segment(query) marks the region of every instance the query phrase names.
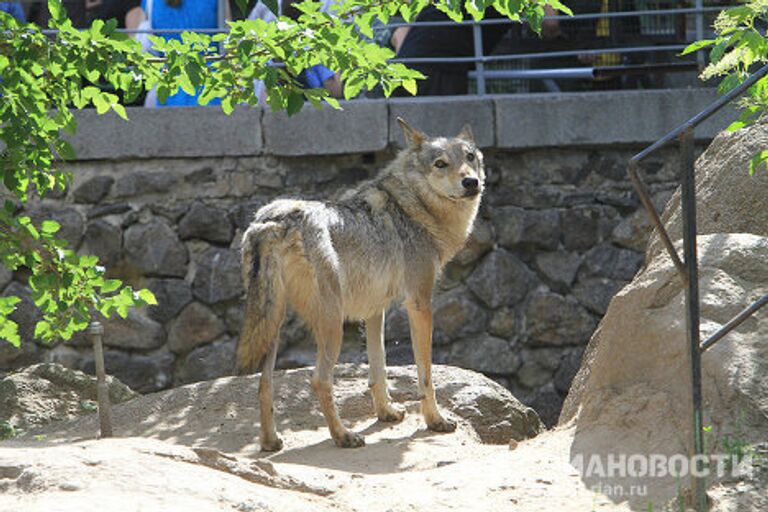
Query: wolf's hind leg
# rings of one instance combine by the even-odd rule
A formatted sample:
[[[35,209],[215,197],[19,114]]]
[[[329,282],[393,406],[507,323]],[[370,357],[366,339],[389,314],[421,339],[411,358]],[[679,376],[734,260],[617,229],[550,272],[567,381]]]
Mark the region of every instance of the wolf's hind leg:
[[[432,349],[432,314],[429,301],[422,303],[407,301],[406,306],[408,312],[414,357],[417,365],[419,391],[421,395],[421,405],[422,413],[429,429],[438,432],[453,432],[456,428],[456,422],[443,418],[438,409],[432,379],[431,365]]]
[[[383,422],[395,422],[403,419],[405,412],[404,408],[392,404],[387,385],[386,376],[386,358],[384,342],[384,309],[365,321],[369,370],[369,384],[377,417]]]
[[[312,380],[312,386],[318,398],[321,410],[326,420],[332,437],[337,446],[344,448],[362,447],[365,443],[364,437],[345,428],[340,419],[333,397],[333,370],[339,356],[342,340],[342,330],[343,322],[340,314],[337,319],[326,317],[319,320],[319,325],[313,325],[318,347],[317,363]]]
[[[274,340],[268,353],[264,360],[259,385],[260,418],[261,424],[261,434],[260,443],[263,451],[278,451],[283,448],[283,443],[277,434],[274,419],[273,394],[273,373],[279,344],[278,340]]]

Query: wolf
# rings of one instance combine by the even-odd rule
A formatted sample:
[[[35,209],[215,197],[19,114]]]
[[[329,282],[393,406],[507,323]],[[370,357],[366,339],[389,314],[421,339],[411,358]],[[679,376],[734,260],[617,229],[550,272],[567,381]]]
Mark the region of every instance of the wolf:
[[[243,278],[246,290],[245,313],[236,355],[240,372],[251,372],[262,366],[259,388],[262,451],[278,451],[283,445],[275,429],[273,402],[273,371],[278,349],[277,336],[289,304],[312,330],[318,350],[311,384],[334,441],[338,447],[363,447],[365,437],[344,427],[333,400],[333,371],[341,349],[343,321],[360,319],[365,323],[370,386],[377,419],[386,422],[401,421],[405,410],[392,402],[387,388],[384,340],[385,309],[395,300],[402,300],[408,313],[413,351],[417,368],[422,414],[429,429],[440,432],[454,432],[457,423],[443,416],[437,406],[431,372],[432,320],[431,299],[440,270],[465,245],[477,214],[485,184],[483,157],[467,124],[455,138],[429,137],[398,118],[407,144],[394,160],[375,178],[329,202],[278,199],[259,209],[243,236],[241,248]]]

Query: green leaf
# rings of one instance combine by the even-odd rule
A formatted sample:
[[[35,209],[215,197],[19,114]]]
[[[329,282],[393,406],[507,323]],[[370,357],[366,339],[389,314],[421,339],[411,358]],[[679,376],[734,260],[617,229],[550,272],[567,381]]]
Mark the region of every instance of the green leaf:
[[[58,141],[57,150],[61,158],[65,160],[74,160],[76,155],[74,150],[70,143],[66,140],[62,139]]]
[[[236,0],[236,4],[240,12],[243,16],[247,16],[248,12],[247,13],[248,4],[248,0]]]
[[[483,18],[484,14],[485,6],[483,0],[467,0],[465,3],[465,8],[475,21],[479,21]],[[407,10],[407,5],[402,7],[401,14],[403,10]]]
[[[340,105],[337,99],[331,96],[326,96],[322,99],[335,110],[343,110]]]
[[[287,111],[288,115],[292,115],[298,113],[302,108],[304,104],[304,95],[299,91],[291,91],[288,96],[287,105]]]
[[[17,348],[20,347],[21,339],[18,333],[18,325],[13,321],[9,319],[5,318],[0,318],[0,338],[4,339],[7,341],[13,346]]]
[[[157,305],[158,303],[155,296],[150,290],[146,289],[142,289],[137,292],[138,298],[144,302],[149,305]]]
[[[703,40],[700,40],[690,44],[680,53],[681,56],[690,54],[701,49],[715,44],[716,40],[712,39],[707,39]]]
[[[415,96],[417,93],[417,85],[416,80],[411,79],[407,80],[403,80],[402,85],[410,94]]]
[[[38,339],[43,339],[47,337],[52,333],[50,323],[44,320],[42,320],[37,322],[34,332],[34,337]]]
[[[221,102],[222,111],[226,114],[229,115],[233,112],[234,108],[233,104],[232,103],[232,97],[230,96],[226,96],[228,97],[223,98]]]
[[[108,293],[118,290],[122,285],[122,281],[117,279],[106,279],[101,286],[101,293]]]
[[[122,104],[118,103],[113,103],[112,106],[112,110],[120,117],[124,120],[128,121],[128,117],[125,108]]]
[[[18,297],[14,296],[10,296],[6,297],[0,297],[0,338],[4,339],[17,348],[20,346],[21,339],[18,333],[18,325],[13,321],[7,318],[15,309],[16,305],[22,300]]]
[[[41,224],[40,230],[45,234],[51,235],[59,231],[61,227],[59,223],[53,220],[44,220]]]
[[[754,175],[755,172],[759,170],[760,166],[765,167],[768,171],[768,166],[765,165],[768,163],[768,150],[764,150],[759,152],[754,155],[750,162],[749,171],[750,175]]]
[[[264,5],[276,16],[279,16],[279,11],[278,0],[263,0]]]
[[[715,64],[720,61],[725,52],[727,48],[727,41],[721,41],[716,44],[712,49],[709,56],[711,63]]]
[[[98,257],[93,255],[82,255],[79,259],[79,265],[84,268],[88,268],[96,266],[98,262]]]
[[[105,94],[95,94],[92,98],[92,102],[96,109],[99,115],[106,113],[110,108],[110,104],[107,100]]]
[[[542,22],[545,16],[544,8],[540,5],[528,5],[524,10],[526,18],[532,30],[540,35]]]
[[[63,23],[67,18],[67,14],[60,0],[48,0],[48,9],[50,14],[50,18],[57,24]]]

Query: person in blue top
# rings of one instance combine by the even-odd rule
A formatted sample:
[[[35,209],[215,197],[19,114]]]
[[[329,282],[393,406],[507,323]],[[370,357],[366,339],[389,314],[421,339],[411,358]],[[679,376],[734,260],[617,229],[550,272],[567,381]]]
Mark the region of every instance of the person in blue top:
[[[326,88],[331,96],[337,98],[343,98],[343,85],[340,79],[340,75],[321,64],[317,64],[302,71],[297,78],[303,87],[308,88]],[[283,15],[296,21],[301,13],[293,4],[299,3],[299,0],[283,0],[281,5]]]
[[[26,17],[22,6],[20,2],[0,2],[0,11],[5,12],[9,14],[15,18],[21,23],[26,23]]]
[[[133,9],[126,15],[126,27],[131,28],[137,28],[140,22],[146,20],[150,15],[149,24],[153,30],[172,29],[211,29],[218,28],[224,23],[220,18],[219,2],[225,2],[225,8],[228,12],[228,2],[224,0],[141,0],[141,7]],[[167,98],[166,103],[157,103],[157,107],[176,106],[193,106],[198,104],[197,100],[201,91],[194,95],[190,95],[180,90],[175,94]],[[167,40],[181,38],[179,33],[165,33],[161,32],[157,34]],[[210,105],[220,104],[220,99],[211,100]]]
[[[318,64],[306,69],[301,72],[297,78],[300,83],[306,88],[326,88],[332,97],[339,98],[343,97],[343,88],[338,76],[339,75],[321,64]]]
[[[318,64],[302,71],[296,78],[303,88],[326,88],[331,96],[337,98],[343,98],[343,85],[340,79],[340,74],[334,72],[325,66]],[[263,1],[258,0],[247,18],[251,20],[260,19],[270,23],[276,21],[277,17]],[[293,6],[300,0],[278,0],[278,14],[296,20],[301,13]],[[267,91],[262,81],[256,80],[254,86],[255,91],[261,105],[266,104]],[[327,13],[336,0],[321,0],[323,5],[319,10]]]

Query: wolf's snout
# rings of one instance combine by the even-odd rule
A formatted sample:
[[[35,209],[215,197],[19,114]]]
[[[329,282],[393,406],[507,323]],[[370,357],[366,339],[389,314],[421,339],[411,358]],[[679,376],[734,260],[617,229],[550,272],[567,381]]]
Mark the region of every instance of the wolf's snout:
[[[469,177],[467,177],[462,179],[461,183],[464,188],[469,191],[473,191],[477,189],[479,184],[479,182],[477,178]]]

